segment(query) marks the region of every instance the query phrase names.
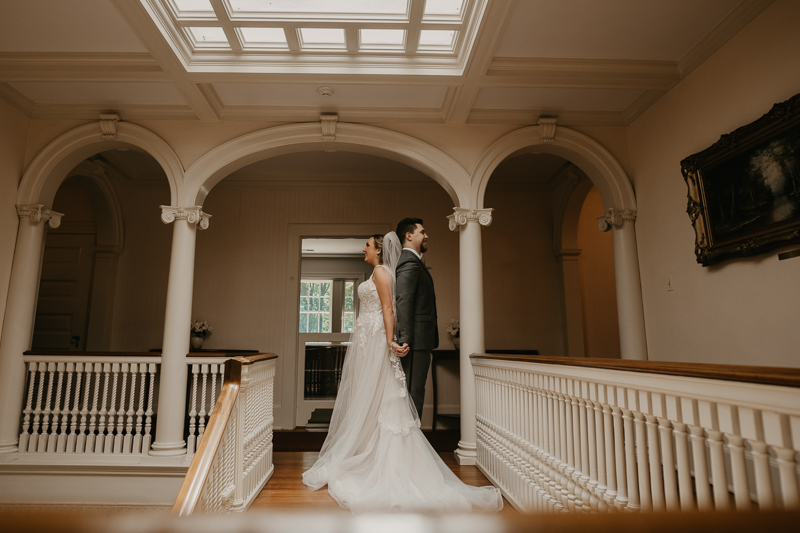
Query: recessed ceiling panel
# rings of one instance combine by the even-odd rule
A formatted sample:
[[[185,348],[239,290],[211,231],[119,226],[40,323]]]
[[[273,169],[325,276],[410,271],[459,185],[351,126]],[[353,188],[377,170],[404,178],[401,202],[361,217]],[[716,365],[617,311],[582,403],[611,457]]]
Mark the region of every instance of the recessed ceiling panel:
[[[225,105],[291,106],[346,107],[390,107],[413,108],[437,108],[441,107],[446,87],[436,86],[391,85],[333,85],[334,92],[332,96],[322,96],[317,91],[319,84],[250,84],[216,83],[214,87]]]
[[[18,1],[3,1],[0,16],[0,51],[13,52],[143,52],[148,51],[111,2],[104,0],[87,0],[75,1],[53,0],[23,0]]]
[[[495,53],[496,57],[564,58],[654,60],[677,61],[682,57],[738,5],[742,0],[680,0],[658,1],[626,0],[561,0],[557,1],[521,1],[516,3]]]
[[[186,105],[187,103],[173,84],[168,83],[96,82],[11,82],[8,84],[37,104],[92,104],[115,105],[135,104],[144,105]]]
[[[554,110],[577,111],[582,110],[622,112],[644,92],[640,90],[593,89],[549,88],[528,88],[484,87],[480,91],[475,103],[475,109],[509,109],[532,110]]]

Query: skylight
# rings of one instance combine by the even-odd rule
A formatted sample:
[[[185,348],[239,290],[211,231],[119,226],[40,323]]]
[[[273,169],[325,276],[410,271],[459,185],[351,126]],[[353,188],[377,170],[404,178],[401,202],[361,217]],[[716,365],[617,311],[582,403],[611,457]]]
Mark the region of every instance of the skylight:
[[[452,74],[462,73],[488,0],[139,0],[146,6],[154,21],[190,72],[194,67],[205,72],[215,71],[292,72],[292,66],[317,64],[324,60],[326,71],[392,73],[410,72],[443,74],[450,67]]]

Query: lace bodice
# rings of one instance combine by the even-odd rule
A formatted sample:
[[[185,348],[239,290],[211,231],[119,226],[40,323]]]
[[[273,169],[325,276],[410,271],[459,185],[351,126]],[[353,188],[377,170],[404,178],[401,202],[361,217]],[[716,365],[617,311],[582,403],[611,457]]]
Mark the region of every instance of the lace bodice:
[[[366,314],[381,314],[382,310],[380,299],[372,275],[370,278],[358,286],[358,293],[360,305],[359,310],[359,317],[360,317]]]

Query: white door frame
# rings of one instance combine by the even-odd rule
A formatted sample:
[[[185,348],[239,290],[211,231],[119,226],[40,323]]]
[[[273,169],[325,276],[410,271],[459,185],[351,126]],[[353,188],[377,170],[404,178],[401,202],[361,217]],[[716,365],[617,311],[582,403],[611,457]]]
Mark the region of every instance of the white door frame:
[[[393,229],[389,222],[364,224],[315,224],[289,223],[287,230],[287,263],[285,283],[285,329],[283,349],[276,371],[276,383],[274,412],[276,429],[294,429],[295,419],[299,365],[299,309],[301,266],[301,242],[303,238],[332,238],[361,237],[377,234],[385,234]]]

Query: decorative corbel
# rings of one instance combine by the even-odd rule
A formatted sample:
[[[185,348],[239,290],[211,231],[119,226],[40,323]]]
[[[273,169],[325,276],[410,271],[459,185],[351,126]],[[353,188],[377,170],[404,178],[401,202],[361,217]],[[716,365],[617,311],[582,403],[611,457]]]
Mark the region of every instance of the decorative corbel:
[[[116,139],[117,135],[117,130],[116,123],[121,120],[120,116],[116,114],[100,114],[100,127],[103,139]]]
[[[201,206],[189,207],[183,207],[165,206],[160,206],[162,210],[161,219],[165,224],[169,224],[173,222],[177,219],[186,219],[189,224],[197,224],[198,229],[203,230],[208,229],[211,215],[203,212]]]
[[[458,207],[453,207],[454,213],[448,216],[450,230],[455,231],[461,226],[465,225],[470,221],[476,221],[483,226],[487,226],[491,225],[493,208],[477,209],[470,209]]]
[[[322,141],[336,141],[336,127],[338,120],[338,114],[322,114],[320,116],[322,136]]]
[[[556,126],[557,118],[543,117],[538,119],[539,131],[540,138],[543,143],[553,143],[556,131]]]
[[[41,204],[30,204],[28,205],[17,205],[16,208],[19,218],[28,218],[34,223],[46,221],[51,228],[55,229],[59,227],[61,223],[61,218],[64,214],[47,209]]]
[[[596,217],[598,221],[598,227],[602,232],[606,232],[612,229],[612,227],[617,227],[622,226],[625,220],[636,220],[636,210],[623,210],[611,208],[607,210],[605,214],[599,217]]]

